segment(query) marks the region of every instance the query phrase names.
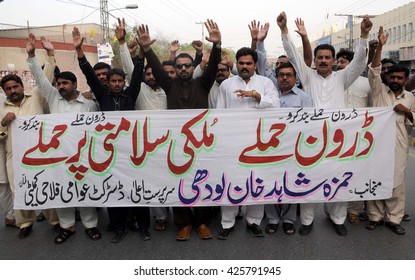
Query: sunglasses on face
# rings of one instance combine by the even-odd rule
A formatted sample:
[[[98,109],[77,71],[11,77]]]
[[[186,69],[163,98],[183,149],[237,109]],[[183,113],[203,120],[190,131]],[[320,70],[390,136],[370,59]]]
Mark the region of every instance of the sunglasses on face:
[[[191,64],[176,64],[175,68],[176,67],[178,69],[182,69],[183,67],[183,66],[187,69],[188,69],[194,65]]]

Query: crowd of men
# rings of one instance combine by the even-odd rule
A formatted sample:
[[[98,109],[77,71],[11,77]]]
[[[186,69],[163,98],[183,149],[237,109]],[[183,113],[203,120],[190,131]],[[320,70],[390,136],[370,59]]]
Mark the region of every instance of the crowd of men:
[[[400,221],[411,219],[405,212],[405,170],[408,153],[408,137],[405,125],[412,125],[415,111],[415,99],[410,91],[414,90],[415,79],[409,76],[409,69],[391,60],[381,60],[381,51],[389,36],[379,27],[378,40],[367,42],[373,23],[365,16],[361,23],[361,34],[356,46],[356,53],[344,49],[336,54],[333,46],[327,44],[319,45],[312,51],[304,23],[301,19],[296,19],[297,32],[301,37],[303,45],[303,56],[299,53],[288,31],[286,14],[282,12],[277,18],[276,22],[281,31],[282,41],[286,55],[279,57],[274,69],[270,68],[266,60],[265,42],[270,25],[252,21],[249,27],[252,40],[251,46],[238,49],[234,63],[221,48],[222,36],[216,21],[209,20],[205,23],[211,48],[204,54],[202,42],[195,40],[192,44],[196,51],[195,57],[185,53],[176,54],[179,48],[178,40],[171,43],[170,61],[161,62],[151,47],[155,41],[150,35],[148,25],[138,25],[136,41],[126,44],[125,20],[119,20],[115,33],[119,43],[121,60],[124,70],[101,63],[91,66],[83,52],[83,39],[77,27],[72,31],[73,43],[81,69],[93,95],[82,95],[77,88],[77,77],[71,72],[59,70],[56,65],[53,43],[41,36],[40,41],[48,56],[43,71],[36,57],[36,38],[32,33],[28,36],[26,49],[28,66],[38,85],[32,91],[26,92],[21,78],[13,74],[5,75],[0,82],[5,94],[1,96],[0,125],[0,209],[5,217],[5,226],[19,228],[18,238],[23,239],[30,235],[36,218],[35,211],[13,209],[14,188],[10,123],[18,116],[52,113],[139,110],[242,108],[247,110],[273,108],[292,108],[315,107],[322,108],[393,107],[396,115],[396,137],[393,197],[383,200],[325,203],[324,210],[331,221],[335,232],[340,236],[347,236],[346,219],[353,225],[367,220],[366,229],[373,230],[384,224],[399,236],[406,233]],[[246,206],[246,224],[248,232],[256,237],[264,237],[261,221],[266,218],[265,234],[275,234],[281,222],[284,233],[291,235],[296,233],[295,223],[299,215],[301,225],[298,233],[305,236],[312,231],[316,204],[294,204],[272,205],[259,204]],[[178,229],[176,240],[187,241],[194,227],[201,239],[211,239],[214,235],[209,228],[213,216],[220,211],[222,230],[216,234],[217,239],[225,240],[231,237],[235,222],[242,214],[239,206],[222,206],[220,210],[216,207],[172,207],[173,220]],[[111,243],[121,242],[129,230],[139,232],[144,241],[151,239],[150,224],[154,215],[154,230],[166,231],[169,210],[164,207],[107,207],[110,224],[107,229],[113,233]],[[77,208],[44,209],[38,220],[46,219],[58,231],[53,243],[62,244],[76,232]],[[95,241],[103,238],[98,226],[97,208],[92,207],[80,207],[78,215],[89,238]],[[362,73],[368,73],[367,78]]]

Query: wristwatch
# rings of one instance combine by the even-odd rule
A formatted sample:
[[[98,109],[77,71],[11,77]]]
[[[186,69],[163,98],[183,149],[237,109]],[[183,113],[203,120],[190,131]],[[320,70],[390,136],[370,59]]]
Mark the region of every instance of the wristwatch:
[[[217,43],[215,43],[214,46],[216,49],[221,49],[221,42]]]
[[[252,98],[256,99],[256,95],[258,93],[254,90],[252,90]]]

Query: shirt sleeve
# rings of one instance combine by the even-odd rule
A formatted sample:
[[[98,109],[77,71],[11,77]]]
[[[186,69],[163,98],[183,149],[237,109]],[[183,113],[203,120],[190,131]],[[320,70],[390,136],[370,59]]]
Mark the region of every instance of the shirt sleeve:
[[[257,106],[257,108],[261,109],[270,108],[279,108],[280,106],[279,98],[278,96],[278,92],[271,80],[269,78],[265,78],[264,81],[264,86],[265,92],[263,93],[258,93],[261,94],[261,99]]]
[[[120,45],[120,56],[122,65],[127,77],[129,83],[131,83],[133,70],[134,68],[133,62],[131,58],[131,56],[126,43]]]
[[[27,60],[29,68],[29,69],[34,77],[35,80],[40,92],[49,104],[51,104],[55,101],[58,96],[57,94],[59,94],[57,88],[55,88],[47,78],[45,73],[42,70],[35,56],[32,58],[28,58]],[[45,68],[46,70],[46,65]]]

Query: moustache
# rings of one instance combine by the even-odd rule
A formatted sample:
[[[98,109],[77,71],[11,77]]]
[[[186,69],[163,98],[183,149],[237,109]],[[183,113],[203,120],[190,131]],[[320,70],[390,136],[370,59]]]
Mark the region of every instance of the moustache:
[[[242,71],[240,72],[249,72],[248,69],[244,68],[240,70]]]
[[[393,90],[399,90],[404,87],[402,86],[398,83],[394,82],[393,82],[389,84],[389,88]]]
[[[320,66],[328,66],[328,64],[324,62],[320,63]]]

